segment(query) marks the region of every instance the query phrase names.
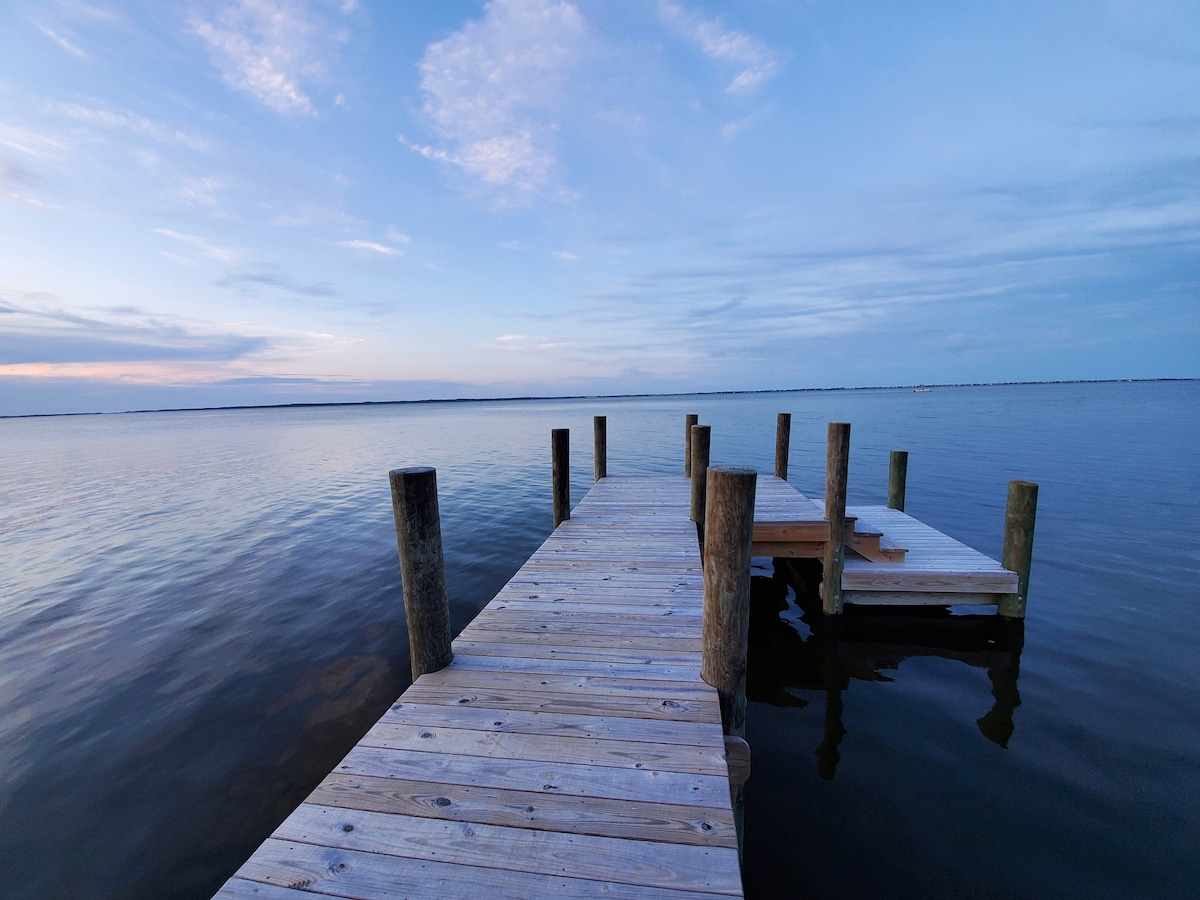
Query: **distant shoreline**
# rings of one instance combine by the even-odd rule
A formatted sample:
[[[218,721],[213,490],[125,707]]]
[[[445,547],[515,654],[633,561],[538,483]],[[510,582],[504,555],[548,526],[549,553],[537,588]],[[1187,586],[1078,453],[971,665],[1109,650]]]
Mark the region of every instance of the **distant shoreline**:
[[[604,400],[650,398],[687,397],[839,392],[949,388],[1047,385],[1188,382],[1200,381],[1197,377],[1166,377],[1160,378],[1064,379],[1053,380],[891,385],[820,388],[783,388],[775,389],[611,394],[535,395],[497,397],[431,398],[411,400],[379,400],[244,404],[225,406],[191,407],[172,407],[104,412],[31,413],[14,415],[0,415],[0,419],[10,419],[141,414],[171,412],[190,412],[327,407],[341,407],[452,403],[492,403],[555,400]]]

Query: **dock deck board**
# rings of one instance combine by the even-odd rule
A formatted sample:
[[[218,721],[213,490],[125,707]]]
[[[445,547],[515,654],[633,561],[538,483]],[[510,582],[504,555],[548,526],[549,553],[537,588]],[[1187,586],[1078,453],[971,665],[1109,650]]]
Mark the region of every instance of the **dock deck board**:
[[[842,582],[847,602],[864,604],[901,603],[900,594],[908,594],[902,599],[914,604],[972,604],[995,604],[1002,594],[1016,592],[1018,575],[1002,567],[1000,563],[898,510],[875,506],[848,506],[847,512],[906,547],[908,551],[902,564],[880,563],[847,556]]]
[[[283,898],[315,893],[349,898],[462,896],[481,892],[494,897],[579,896],[666,898],[742,895],[738,855],[717,693],[700,679],[702,577],[695,525],[689,521],[689,480],[682,476],[608,477],[597,484],[542,546],[454,642],[455,659],[446,669],[420,677],[335,769],[226,884],[217,896]]]

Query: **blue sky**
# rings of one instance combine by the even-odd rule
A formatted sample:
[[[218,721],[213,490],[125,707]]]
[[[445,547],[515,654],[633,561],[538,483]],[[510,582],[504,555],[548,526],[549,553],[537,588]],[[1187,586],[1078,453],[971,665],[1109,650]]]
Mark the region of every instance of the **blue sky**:
[[[0,414],[347,400],[784,388],[1049,379],[1200,376],[1200,5],[1193,2],[830,3],[793,0],[506,0],[426,3],[341,0],[183,0],[176,2],[14,1],[0,9]]]

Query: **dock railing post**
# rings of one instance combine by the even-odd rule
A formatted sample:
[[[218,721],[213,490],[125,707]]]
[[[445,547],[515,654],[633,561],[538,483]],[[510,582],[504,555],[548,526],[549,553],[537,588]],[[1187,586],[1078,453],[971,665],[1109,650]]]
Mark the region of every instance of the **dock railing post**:
[[[742,756],[740,779],[730,787],[740,854],[742,849],[744,813],[743,782],[748,774],[748,747],[744,744],[746,705],[745,687],[747,669],[754,506],[757,474],[754,469],[722,466],[706,469],[707,503],[705,516],[704,591],[702,621],[702,679],[717,690],[728,754]]]
[[[555,529],[564,521],[570,518],[569,440],[569,429],[552,429],[552,469],[553,515]]]
[[[774,473],[776,477],[786,481],[788,476],[788,466],[790,445],[791,413],[779,413],[777,417],[775,456],[775,468]]]
[[[1002,617],[1024,619],[1026,612],[1028,589],[1030,576],[1038,491],[1038,484],[1026,481],[1015,480],[1009,481],[1005,521],[1001,566],[1018,574],[1018,590],[1016,594],[1004,595],[998,604],[997,611]]]
[[[440,670],[453,660],[435,468],[414,467],[393,470],[389,474],[402,579],[403,597],[409,640],[412,676],[414,681],[423,674]]]
[[[906,477],[908,458],[908,452],[893,450],[890,454],[888,495],[887,507],[903,512],[905,507],[906,483]]]
[[[823,576],[821,590],[823,612],[827,615],[840,615],[843,610],[842,578],[845,556],[846,507],[850,434],[850,423],[828,423],[825,501],[825,517],[830,526],[830,537],[826,544],[823,562]]]
[[[685,418],[685,475],[689,477],[692,475],[692,428],[698,424],[698,414],[687,414]]]
[[[692,521],[703,528],[705,523],[707,477],[710,455],[710,426],[693,425],[691,429],[690,451],[691,493],[690,517]]]
[[[606,433],[606,416],[594,416],[594,482],[606,477],[607,438]]]

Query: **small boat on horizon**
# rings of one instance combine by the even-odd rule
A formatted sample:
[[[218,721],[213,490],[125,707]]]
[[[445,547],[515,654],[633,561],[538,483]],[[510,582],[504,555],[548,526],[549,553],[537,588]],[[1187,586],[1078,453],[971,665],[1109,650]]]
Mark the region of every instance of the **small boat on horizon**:
[[[913,389],[913,392],[918,393],[927,392],[931,392],[932,389],[928,387],[918,387]]]

